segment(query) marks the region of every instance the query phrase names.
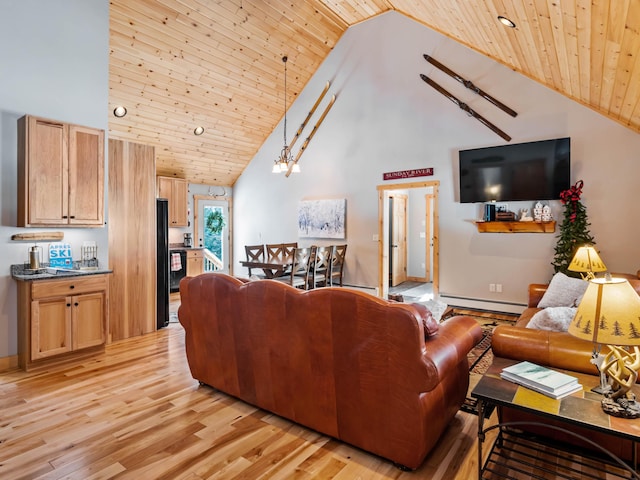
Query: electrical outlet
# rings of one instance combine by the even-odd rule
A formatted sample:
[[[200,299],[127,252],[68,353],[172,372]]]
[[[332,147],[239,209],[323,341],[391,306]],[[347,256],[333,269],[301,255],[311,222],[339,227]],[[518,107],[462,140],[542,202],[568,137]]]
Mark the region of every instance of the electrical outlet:
[[[379,235],[377,234],[373,234],[372,237],[372,241],[376,242],[379,241]]]
[[[489,284],[489,291],[492,292],[496,292],[496,284],[491,283],[493,284]]]
[[[502,284],[496,284],[496,292],[498,293],[502,293]]]
[[[421,263],[421,268],[426,268],[426,267],[425,263]]]

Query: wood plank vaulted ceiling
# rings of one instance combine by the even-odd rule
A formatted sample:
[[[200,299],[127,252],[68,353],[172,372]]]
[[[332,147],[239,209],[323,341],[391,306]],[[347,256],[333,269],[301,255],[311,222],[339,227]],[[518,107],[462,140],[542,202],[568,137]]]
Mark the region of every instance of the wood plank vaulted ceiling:
[[[640,133],[640,0],[211,0],[112,0],[110,7],[110,42],[109,99],[111,111],[117,105],[125,105],[129,113],[123,118],[109,117],[109,137],[155,145],[158,174],[185,178],[194,183],[232,186],[283,116],[283,55],[288,55],[287,98],[290,106],[348,27],[393,9]],[[517,29],[506,28],[495,20],[501,14],[515,21]],[[197,125],[207,129],[201,137],[192,134]]]

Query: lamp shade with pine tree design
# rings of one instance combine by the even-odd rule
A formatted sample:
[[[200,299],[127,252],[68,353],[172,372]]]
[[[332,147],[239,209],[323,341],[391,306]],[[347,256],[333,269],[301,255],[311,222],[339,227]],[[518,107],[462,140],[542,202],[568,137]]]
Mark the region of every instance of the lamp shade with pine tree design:
[[[568,331],[573,336],[599,344],[626,346],[640,345],[640,297],[628,281],[622,278],[597,278],[590,281],[586,291],[578,307],[574,318],[569,326]]]

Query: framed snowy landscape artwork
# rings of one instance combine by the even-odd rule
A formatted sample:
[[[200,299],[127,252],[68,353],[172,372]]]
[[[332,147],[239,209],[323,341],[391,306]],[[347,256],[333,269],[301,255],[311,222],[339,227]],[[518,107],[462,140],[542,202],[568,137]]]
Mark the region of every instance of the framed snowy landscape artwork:
[[[345,239],[346,199],[329,199],[327,200],[307,200],[299,202],[298,213],[298,234],[299,238],[312,238]]]

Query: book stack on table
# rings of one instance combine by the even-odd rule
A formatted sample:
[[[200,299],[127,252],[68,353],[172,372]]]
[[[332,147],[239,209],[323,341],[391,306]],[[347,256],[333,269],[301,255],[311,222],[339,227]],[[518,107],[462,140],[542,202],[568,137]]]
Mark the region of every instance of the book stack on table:
[[[524,361],[503,369],[500,376],[504,379],[518,384],[553,398],[558,399],[562,398],[582,389],[582,385],[578,383],[578,378],[532,363]]]

